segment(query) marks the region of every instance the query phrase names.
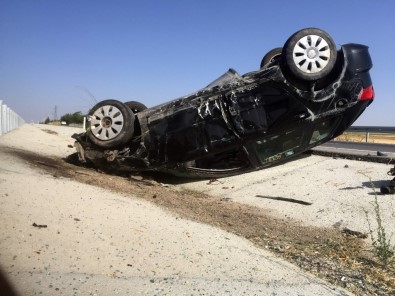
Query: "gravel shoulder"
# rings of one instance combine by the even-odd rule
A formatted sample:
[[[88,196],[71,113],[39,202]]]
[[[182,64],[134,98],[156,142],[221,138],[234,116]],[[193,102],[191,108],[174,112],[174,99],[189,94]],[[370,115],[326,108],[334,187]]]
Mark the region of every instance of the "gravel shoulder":
[[[205,223],[204,216],[205,208],[201,208],[193,219],[187,219],[186,210],[176,211],[167,204],[154,203],[181,191],[175,186],[166,187],[157,182],[132,184],[127,179],[81,168],[68,168],[60,170],[61,159],[73,152],[71,134],[77,130],[61,127],[26,125],[0,138],[0,266],[20,295],[52,295],[56,293],[70,295],[144,294],[149,295],[212,295],[216,294],[245,295],[347,295],[346,291],[302,271],[298,268],[240,235],[214,223]],[[168,200],[183,201],[199,199],[197,194],[188,195],[184,192]],[[29,154],[36,155],[36,159],[20,158]],[[146,198],[137,197],[133,192],[139,192]],[[122,187],[110,188],[111,184],[117,184]],[[237,203],[231,203],[231,208],[238,208]],[[204,204],[208,199],[202,197],[200,201]]]
[[[312,155],[313,156],[303,156],[296,160],[261,171],[215,180],[194,181],[177,185],[184,189],[197,191],[221,198],[271,211],[276,217],[286,220],[291,220],[307,226],[335,228],[346,228],[365,233],[369,233],[368,217],[373,229],[376,230],[375,219],[376,215],[374,205],[375,191],[378,195],[383,224],[389,236],[395,236],[395,224],[393,220],[395,213],[395,200],[393,195],[380,195],[380,186],[387,183],[392,178],[386,174],[393,165],[386,164]]]

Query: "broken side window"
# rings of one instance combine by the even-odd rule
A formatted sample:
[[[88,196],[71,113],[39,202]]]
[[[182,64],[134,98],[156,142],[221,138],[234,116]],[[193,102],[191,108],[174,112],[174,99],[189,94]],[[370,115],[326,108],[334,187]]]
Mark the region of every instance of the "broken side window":
[[[335,118],[330,118],[317,124],[316,125],[311,138],[309,144],[313,144],[320,141],[325,139],[330,136],[332,132],[337,125],[338,119],[338,117],[333,117]]]

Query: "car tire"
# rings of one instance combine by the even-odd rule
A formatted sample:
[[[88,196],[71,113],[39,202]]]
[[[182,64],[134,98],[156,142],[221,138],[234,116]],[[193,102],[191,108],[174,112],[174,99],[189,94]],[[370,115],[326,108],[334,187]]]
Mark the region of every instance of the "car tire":
[[[134,123],[135,117],[130,108],[121,102],[114,100],[104,100],[95,105],[89,112],[90,123],[90,127],[87,132],[89,138],[93,143],[102,148],[115,148],[130,141],[134,133]]]
[[[260,65],[260,69],[266,68],[268,64],[276,60],[281,56],[282,52],[283,49],[280,46],[279,48],[275,48],[271,50],[263,57]]]
[[[135,114],[144,110],[148,108],[143,104],[139,102],[135,101],[127,101],[129,102],[125,102],[124,104],[131,109],[134,114]]]
[[[306,81],[315,81],[326,77],[333,69],[335,65],[337,57],[336,45],[330,35],[321,29],[313,28],[307,28],[299,31],[292,35],[286,42],[283,48],[282,59],[282,63],[283,67],[288,74],[291,74],[294,78]]]

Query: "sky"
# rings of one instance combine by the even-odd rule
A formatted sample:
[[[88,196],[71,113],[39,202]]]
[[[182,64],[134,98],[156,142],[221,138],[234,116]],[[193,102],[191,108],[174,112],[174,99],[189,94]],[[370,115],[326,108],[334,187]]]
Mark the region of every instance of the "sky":
[[[80,111],[85,114],[96,102],[106,99],[125,101],[137,100],[151,107],[193,92],[205,86],[232,67],[242,74],[258,69],[263,55],[274,47],[282,47],[290,35],[303,28],[318,27],[328,32],[339,46],[346,43],[359,43],[368,45],[374,66],[371,72],[376,98],[354,125],[373,126],[395,126],[395,19],[395,0],[334,0],[330,1],[292,0],[275,1],[255,0],[107,0],[0,0],[0,99],[27,122],[36,122]]]

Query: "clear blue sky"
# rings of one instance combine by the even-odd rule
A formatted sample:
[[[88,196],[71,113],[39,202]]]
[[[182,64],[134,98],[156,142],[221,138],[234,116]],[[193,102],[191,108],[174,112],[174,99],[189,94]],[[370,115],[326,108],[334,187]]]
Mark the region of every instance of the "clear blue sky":
[[[232,66],[241,74],[257,69],[264,54],[272,48],[282,46],[288,37],[297,30],[307,27],[319,27],[329,32],[338,45],[351,42],[369,45],[374,65],[371,73],[376,93],[376,99],[355,124],[360,125],[372,125],[395,126],[395,0],[352,0],[313,1],[309,0],[288,1],[192,0],[123,1],[75,0],[0,0],[0,98],[28,122],[43,120],[49,115],[52,119],[56,105],[58,116],[78,111],[86,112],[94,103],[89,93],[98,101],[111,98],[123,101],[138,100],[150,107],[192,92],[206,85]]]

